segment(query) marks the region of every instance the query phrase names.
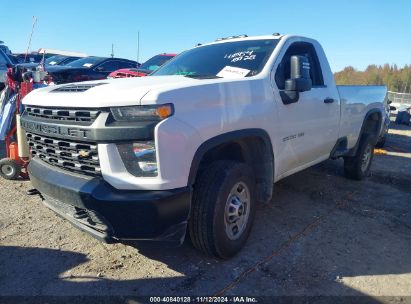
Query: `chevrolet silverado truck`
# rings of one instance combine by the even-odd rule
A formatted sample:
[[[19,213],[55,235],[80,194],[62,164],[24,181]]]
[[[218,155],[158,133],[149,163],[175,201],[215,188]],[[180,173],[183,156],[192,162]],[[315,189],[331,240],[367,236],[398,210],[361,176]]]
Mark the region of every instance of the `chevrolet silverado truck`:
[[[22,120],[32,154],[29,171],[32,184],[41,194],[47,206],[79,228],[106,242],[124,242],[132,240],[160,241],[181,244],[187,234],[196,248],[209,255],[228,259],[243,247],[250,233],[257,204],[271,202],[274,182],[328,159],[343,158],[345,176],[359,180],[368,175],[373,156],[373,148],[381,132],[386,88],[382,86],[337,86],[323,50],[316,40],[298,36],[277,34],[256,37],[235,36],[198,46],[179,55],[148,77],[104,80],[60,85],[35,90],[24,99],[25,109]]]

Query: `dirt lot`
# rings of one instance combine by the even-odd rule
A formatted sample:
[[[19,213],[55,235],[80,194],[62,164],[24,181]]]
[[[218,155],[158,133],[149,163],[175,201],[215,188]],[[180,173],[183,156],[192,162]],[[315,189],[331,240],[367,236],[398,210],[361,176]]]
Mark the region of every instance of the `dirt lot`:
[[[254,229],[245,249],[232,260],[222,261],[206,258],[193,249],[189,243],[180,248],[161,248],[150,246],[106,245],[81,232],[43,206],[39,197],[27,197],[24,192],[31,187],[27,181],[10,182],[0,179],[0,295],[182,295],[295,295],[368,295],[377,301],[384,301],[379,296],[411,296],[411,128],[394,126],[387,141],[386,154],[377,155],[374,160],[371,177],[364,181],[358,182],[345,179],[342,173],[342,161],[328,161],[290,177],[276,184],[273,203],[259,207]],[[410,301],[410,298],[389,298],[390,302]]]

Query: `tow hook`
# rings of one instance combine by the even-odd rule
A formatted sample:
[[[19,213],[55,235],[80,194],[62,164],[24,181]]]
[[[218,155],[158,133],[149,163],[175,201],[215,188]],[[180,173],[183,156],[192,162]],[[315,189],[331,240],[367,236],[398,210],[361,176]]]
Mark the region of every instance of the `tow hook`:
[[[32,196],[37,195],[43,200],[44,200],[44,197],[42,195],[37,189],[33,188],[31,189],[30,189],[26,191],[26,195]]]
[[[40,193],[37,189],[33,188],[28,190],[27,190],[26,194],[29,195],[40,195]]]

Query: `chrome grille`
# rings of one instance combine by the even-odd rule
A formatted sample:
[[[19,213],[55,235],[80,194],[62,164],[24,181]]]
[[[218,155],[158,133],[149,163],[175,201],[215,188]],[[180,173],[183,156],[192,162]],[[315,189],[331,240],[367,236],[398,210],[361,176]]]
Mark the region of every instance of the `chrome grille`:
[[[31,116],[44,118],[53,120],[66,121],[83,122],[87,122],[92,123],[96,119],[100,112],[99,110],[81,109],[82,110],[65,109],[43,108],[42,107],[26,106],[25,111],[27,115]]]
[[[38,134],[27,133],[27,140],[33,157],[37,157],[51,165],[64,169],[90,175],[101,175],[97,146],[96,144],[74,142],[70,141],[51,138],[37,135]]]
[[[92,84],[73,84],[61,86],[49,92],[83,92],[88,90],[94,87],[106,84],[108,83],[94,83]]]

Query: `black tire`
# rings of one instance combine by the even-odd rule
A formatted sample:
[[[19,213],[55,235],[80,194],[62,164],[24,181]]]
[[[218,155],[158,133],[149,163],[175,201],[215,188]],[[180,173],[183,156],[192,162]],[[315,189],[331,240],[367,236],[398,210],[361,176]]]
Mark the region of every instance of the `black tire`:
[[[363,135],[360,142],[356,155],[352,157],[344,157],[344,172],[346,177],[352,179],[357,180],[361,180],[368,175],[373,158],[374,154],[374,143],[372,136],[368,135]]]
[[[383,148],[385,145],[387,135],[386,134],[381,138],[379,139],[376,145],[377,148]]]
[[[255,204],[256,200],[254,175],[252,169],[248,166],[242,163],[231,161],[215,161],[208,166],[200,175],[197,179],[194,189],[192,204],[192,209],[188,227],[191,240],[195,248],[210,256],[226,259],[234,255],[242,249],[250,233],[255,212]],[[229,202],[229,196],[235,188],[238,193],[243,193],[245,188],[249,203],[240,204],[246,206],[246,212],[242,213],[240,217],[249,214],[243,225],[239,224],[238,232],[235,239],[230,238],[226,223],[230,217],[226,215],[227,210],[232,210],[230,202],[234,202],[233,197]],[[236,225],[235,221],[232,225]]]
[[[0,176],[4,178],[4,179],[13,180],[17,179],[20,175],[21,171],[21,166],[14,160],[6,158],[0,160]]]

